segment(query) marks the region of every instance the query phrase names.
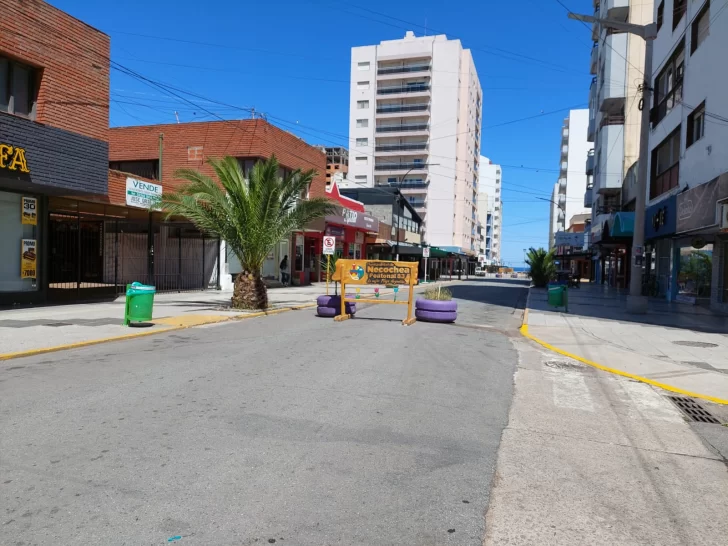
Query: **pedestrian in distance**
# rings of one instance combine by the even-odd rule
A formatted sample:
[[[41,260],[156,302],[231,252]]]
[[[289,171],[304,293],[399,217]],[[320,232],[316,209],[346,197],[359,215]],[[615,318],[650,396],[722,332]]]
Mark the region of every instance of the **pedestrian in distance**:
[[[288,268],[288,257],[286,254],[279,265],[280,269],[280,278],[281,282],[284,286],[288,286],[289,282],[289,277],[287,272]]]

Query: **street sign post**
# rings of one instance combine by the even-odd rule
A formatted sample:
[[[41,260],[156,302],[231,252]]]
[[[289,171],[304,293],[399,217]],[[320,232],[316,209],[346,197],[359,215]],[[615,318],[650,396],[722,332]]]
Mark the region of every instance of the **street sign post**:
[[[423,249],[424,265],[424,283],[427,283],[428,263],[428,259],[430,255],[430,248],[428,247],[424,247]]]
[[[331,255],[334,255],[335,251],[336,244],[335,237],[331,236],[323,236],[323,254],[327,256],[326,267],[326,295],[330,294],[329,293],[330,269],[330,259]]]

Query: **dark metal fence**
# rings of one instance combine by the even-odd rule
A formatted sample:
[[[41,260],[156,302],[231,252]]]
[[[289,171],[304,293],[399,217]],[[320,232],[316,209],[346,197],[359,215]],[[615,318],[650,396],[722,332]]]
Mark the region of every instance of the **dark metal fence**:
[[[84,300],[114,297],[124,293],[126,285],[136,281],[156,286],[158,291],[194,291],[218,287],[220,282],[220,239],[205,236],[191,224],[183,222],[164,222],[156,218],[136,219],[113,218],[103,215],[91,216],[65,212],[58,213],[51,212],[49,216],[49,262],[48,289],[50,298],[58,300]]]

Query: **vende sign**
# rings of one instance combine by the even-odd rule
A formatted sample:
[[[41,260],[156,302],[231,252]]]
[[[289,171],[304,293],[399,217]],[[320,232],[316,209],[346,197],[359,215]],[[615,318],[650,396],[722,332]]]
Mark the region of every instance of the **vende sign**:
[[[148,209],[159,208],[161,197],[163,192],[162,185],[152,183],[127,177],[126,182],[126,205],[134,207]]]

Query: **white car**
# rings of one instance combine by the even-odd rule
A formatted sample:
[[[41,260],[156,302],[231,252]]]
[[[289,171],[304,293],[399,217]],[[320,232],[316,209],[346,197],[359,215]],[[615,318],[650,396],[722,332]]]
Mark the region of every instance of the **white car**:
[[[486,269],[480,267],[476,267],[475,270],[475,276],[485,276],[486,274]]]

